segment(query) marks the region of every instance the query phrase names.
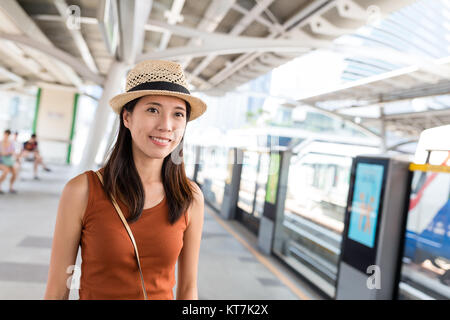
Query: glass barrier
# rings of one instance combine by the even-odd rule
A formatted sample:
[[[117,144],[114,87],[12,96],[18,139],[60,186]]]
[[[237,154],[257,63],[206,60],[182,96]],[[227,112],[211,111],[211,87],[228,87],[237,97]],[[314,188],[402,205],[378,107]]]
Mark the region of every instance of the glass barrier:
[[[414,299],[441,299],[446,300],[450,299],[450,167],[438,166],[417,165],[418,169],[414,170],[407,219],[404,249],[399,287],[399,299],[405,300]],[[443,163],[447,163],[450,153]]]
[[[256,187],[256,197],[254,209],[254,216],[257,218],[261,218],[263,214],[265,200],[266,194],[266,185],[269,172],[270,155],[267,153],[261,153],[260,156],[260,163],[257,182]]]
[[[186,174],[188,178],[192,180],[194,178],[195,164],[196,158],[195,160],[196,150],[196,146],[192,145],[184,145],[183,150],[184,165]]]
[[[243,163],[241,175],[238,202],[238,210],[236,218],[249,228],[253,233],[258,233],[259,224],[259,220],[263,214],[266,191],[266,183],[268,178],[270,157],[268,153],[263,153],[255,151],[244,151]]]
[[[200,153],[199,170],[197,174],[197,182],[201,185],[205,200],[219,211],[222,204],[225,185],[225,181],[227,176],[227,170],[228,150],[229,149],[217,146],[210,147],[202,147]]]
[[[253,214],[254,202],[257,178],[258,174],[259,158],[259,154],[256,152],[244,151],[244,154],[242,168],[240,183],[238,203],[238,207],[248,214]]]
[[[275,231],[274,253],[332,297],[334,296],[342,234],[344,227],[345,211],[349,186],[352,158],[348,156],[341,156],[313,153],[309,153],[301,155],[292,155],[290,163],[287,192],[285,203],[284,215],[281,223],[277,223]]]

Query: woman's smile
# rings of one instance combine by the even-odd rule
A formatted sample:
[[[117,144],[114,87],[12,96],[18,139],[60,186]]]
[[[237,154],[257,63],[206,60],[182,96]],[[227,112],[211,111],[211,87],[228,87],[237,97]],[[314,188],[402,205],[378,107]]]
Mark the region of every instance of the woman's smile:
[[[149,136],[150,140],[155,144],[159,146],[168,146],[169,144],[172,140],[164,138],[159,138],[151,136]]]

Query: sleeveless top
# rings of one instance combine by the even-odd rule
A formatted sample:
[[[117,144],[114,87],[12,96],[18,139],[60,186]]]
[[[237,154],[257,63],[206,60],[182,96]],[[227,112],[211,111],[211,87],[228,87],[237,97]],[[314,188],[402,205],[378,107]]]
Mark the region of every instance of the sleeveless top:
[[[0,153],[0,162],[9,167],[13,167],[15,162],[14,155],[1,155]],[[8,147],[5,148],[4,147],[4,141],[1,141],[0,144],[0,152],[5,154],[14,153],[15,150],[14,147],[13,143],[10,143]]]
[[[81,244],[81,273],[79,295],[80,300],[89,299],[99,300],[126,299],[144,299],[134,248],[127,232],[114,207],[108,198],[99,179],[94,171],[86,171],[89,183],[89,193],[88,204],[82,220]],[[186,213],[171,225],[168,219],[168,205],[165,197],[160,203],[151,208],[144,209],[140,218],[136,221],[129,224],[138,248],[143,275],[149,300],[173,300],[173,288],[175,284],[175,266],[183,245],[183,235],[187,225]],[[129,218],[129,212],[124,203],[116,199],[125,217]]]

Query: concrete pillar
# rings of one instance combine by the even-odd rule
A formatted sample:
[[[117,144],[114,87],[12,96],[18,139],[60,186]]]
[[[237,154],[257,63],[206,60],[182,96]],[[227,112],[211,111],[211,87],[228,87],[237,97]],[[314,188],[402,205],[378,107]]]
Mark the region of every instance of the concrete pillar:
[[[380,144],[380,152],[381,154],[385,154],[387,151],[387,147],[386,128],[385,121],[384,108],[384,104],[379,104],[380,112],[380,118],[381,122],[380,135],[381,139]]]
[[[105,163],[107,159],[108,155],[108,152],[112,147],[115,142],[118,132],[120,125],[119,117],[116,117],[112,128],[109,134],[109,135],[104,156],[103,157],[102,163]]]
[[[231,220],[235,219],[236,208],[239,196],[240,181],[242,169],[243,161],[243,150],[237,148],[229,149],[228,164],[228,175],[225,186],[223,200],[221,205],[220,214],[223,218],[227,220]]]
[[[95,115],[90,128],[86,145],[82,159],[76,170],[81,173],[87,170],[95,170],[95,159],[102,140],[105,134],[107,124],[110,113],[113,112],[109,105],[109,101],[112,97],[120,92],[120,86],[122,81],[126,74],[127,66],[122,62],[114,61],[110,68],[104,85],[104,89],[101,97],[99,100]]]

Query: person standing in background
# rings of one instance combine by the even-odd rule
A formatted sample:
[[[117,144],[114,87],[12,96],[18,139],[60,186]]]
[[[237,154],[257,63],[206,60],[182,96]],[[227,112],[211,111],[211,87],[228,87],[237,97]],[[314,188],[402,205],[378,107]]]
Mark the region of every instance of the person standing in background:
[[[17,176],[15,165],[16,160],[15,153],[14,145],[10,139],[11,131],[8,129],[4,131],[4,135],[3,139],[0,144],[0,148],[1,166],[2,174],[0,177],[0,194],[4,193],[1,188],[2,183],[6,178],[9,172],[11,173],[10,184],[9,192],[14,194],[18,192],[12,188]]]

